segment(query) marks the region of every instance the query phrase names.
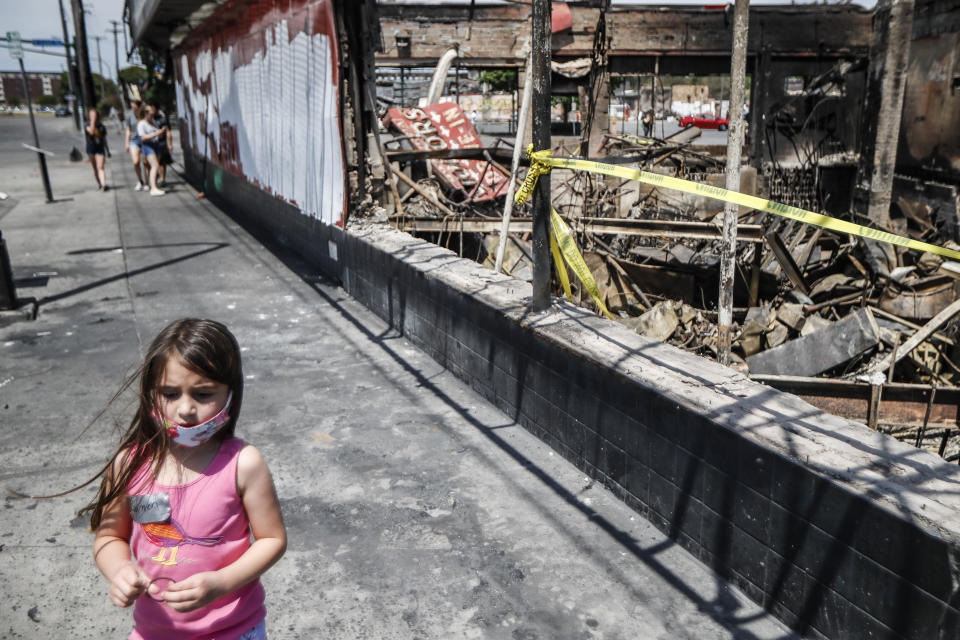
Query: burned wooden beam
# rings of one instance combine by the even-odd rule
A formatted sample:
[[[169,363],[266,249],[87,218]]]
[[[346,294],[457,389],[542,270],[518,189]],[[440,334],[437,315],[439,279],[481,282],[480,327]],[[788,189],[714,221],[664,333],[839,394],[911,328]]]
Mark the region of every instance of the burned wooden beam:
[[[873,316],[868,309],[862,309],[839,321],[803,337],[791,341],[746,358],[751,373],[763,374],[813,376],[842,364],[878,345],[880,341],[879,329]]]
[[[506,149],[478,147],[474,148],[419,150],[386,151],[386,158],[392,162],[406,162],[431,159],[466,159],[487,160],[487,156],[500,163],[511,163],[513,151]],[[530,163],[523,157],[520,163],[526,165]]]
[[[805,295],[809,295],[810,290],[804,279],[800,270],[789,251],[779,236],[775,231],[771,230],[765,234],[765,238],[778,262],[793,285],[802,291]]]
[[[721,236],[720,230],[713,223],[682,221],[629,219],[585,217],[569,219],[569,223],[576,230],[599,234],[686,239],[718,240]],[[440,219],[423,217],[393,216],[393,220],[401,230],[412,232],[445,232],[450,230],[449,224]],[[486,233],[499,232],[503,222],[498,218],[464,217],[461,224],[458,218],[457,228],[469,233]],[[739,225],[738,230],[738,241],[758,243],[763,243],[762,227],[758,225]],[[525,233],[531,231],[531,217],[513,217],[508,230],[514,233]]]
[[[882,361],[882,363],[875,369],[880,372],[884,372],[888,367],[892,367],[901,358],[907,355],[923,342],[929,338],[932,334],[944,324],[953,318],[960,310],[960,300],[957,300],[944,309],[906,340],[900,348],[898,352],[896,351]]]
[[[412,189],[441,211],[447,215],[456,217],[457,214],[441,203],[431,194],[423,189],[414,181],[405,174],[388,163],[388,166],[391,172],[402,180]]]

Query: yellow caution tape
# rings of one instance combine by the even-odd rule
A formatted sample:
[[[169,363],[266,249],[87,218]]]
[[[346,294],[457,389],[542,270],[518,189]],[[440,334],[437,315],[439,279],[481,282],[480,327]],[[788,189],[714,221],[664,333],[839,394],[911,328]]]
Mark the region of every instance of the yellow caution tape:
[[[909,249],[928,252],[960,261],[960,252],[832,217],[722,188],[631,168],[572,158],[554,158],[549,150],[533,152],[531,145],[528,150],[531,166],[524,184],[516,194],[516,203],[523,204],[532,192],[540,175],[548,172],[554,167],[598,173],[695,194],[767,212],[825,228],[829,230],[905,247]]]
[[[531,165],[523,182],[515,194],[515,202],[522,205],[530,196],[541,174],[545,174],[550,172],[550,167],[542,162],[535,163],[531,160]],[[528,148],[528,157],[532,152],[532,143]]]
[[[556,210],[551,205],[551,225],[554,238],[550,238],[552,248],[557,245],[566,263],[578,278],[599,308],[608,318],[613,319],[606,307],[594,278],[578,249],[572,234],[569,228]],[[565,269],[554,251],[554,257],[558,270],[562,272],[561,281],[566,278]],[[565,292],[570,299],[569,282],[565,283]]]
[[[554,264],[564,292],[567,299],[572,301],[572,294],[570,282],[566,267],[561,256],[557,243],[555,233],[550,233],[550,246]]]

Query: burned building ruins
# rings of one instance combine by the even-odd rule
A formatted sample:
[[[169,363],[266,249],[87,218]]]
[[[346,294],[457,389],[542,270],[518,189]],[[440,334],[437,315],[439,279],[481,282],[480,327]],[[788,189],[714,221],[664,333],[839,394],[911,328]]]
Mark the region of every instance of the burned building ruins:
[[[748,50],[749,99],[740,191],[950,247],[957,243],[957,145],[958,11],[941,3],[918,1],[912,14],[882,6],[872,12],[854,5],[752,6]],[[958,460],[960,448],[948,434],[956,419],[958,362],[955,329],[932,331],[908,352],[896,352],[878,392],[877,365],[956,299],[959,264],[941,257],[883,245],[743,208],[740,215],[739,269],[734,287],[737,365],[756,379],[799,395],[817,405],[895,433]],[[478,195],[508,174],[529,49],[529,8],[517,5],[480,6],[383,4],[379,7],[382,50],[376,54],[378,97],[386,171],[385,207],[396,225],[494,267],[503,202]],[[696,127],[645,138],[625,114],[653,108],[661,123],[671,112],[671,95],[691,77],[724,76],[730,69],[732,8],[608,7],[573,2],[553,11],[554,155],[582,155],[723,187],[724,147],[697,143]],[[718,244],[722,202],[636,183],[569,172],[553,172],[553,205],[574,225],[583,255],[614,318],[642,333],[708,357],[715,357]],[[520,211],[502,259],[506,272],[531,278],[530,222]],[[466,136],[444,136],[450,122],[431,120],[432,111],[445,109],[452,117],[481,123]],[[504,98],[480,84],[498,73],[511,79]],[[882,82],[898,72],[905,76],[901,92],[891,97]],[[874,173],[891,173],[886,193],[870,191]],[[614,86],[636,87],[616,106]],[[592,307],[591,296],[574,286],[574,299]],[[461,179],[449,179],[446,165],[461,165]],[[444,64],[440,92],[428,93],[437,85],[436,64]],[[709,108],[725,109],[722,92]]]

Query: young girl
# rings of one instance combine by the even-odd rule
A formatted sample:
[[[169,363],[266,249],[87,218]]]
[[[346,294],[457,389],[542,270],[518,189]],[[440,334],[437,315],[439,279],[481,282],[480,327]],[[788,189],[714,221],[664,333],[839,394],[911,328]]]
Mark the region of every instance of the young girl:
[[[258,450],[233,436],[243,397],[243,378],[239,345],[225,326],[212,320],[180,319],[169,325],[153,340],[139,374],[139,407],[105,473],[97,498],[80,513],[89,511],[95,536],[93,558],[109,584],[109,598],[119,607],[134,605],[134,628],[130,639],[206,638],[251,640],[264,638],[264,591],[258,579],[286,550],[286,531],[268,467]]]

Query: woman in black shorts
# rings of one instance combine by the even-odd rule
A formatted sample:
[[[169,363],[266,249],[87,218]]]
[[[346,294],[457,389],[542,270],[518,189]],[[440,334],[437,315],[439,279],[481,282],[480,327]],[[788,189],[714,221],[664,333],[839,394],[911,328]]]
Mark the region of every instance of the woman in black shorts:
[[[98,190],[106,191],[105,157],[109,157],[110,153],[107,141],[107,133],[106,128],[100,120],[99,114],[96,109],[91,108],[88,113],[88,121],[84,130],[86,142],[86,152],[93,169],[94,175],[98,185]]]

